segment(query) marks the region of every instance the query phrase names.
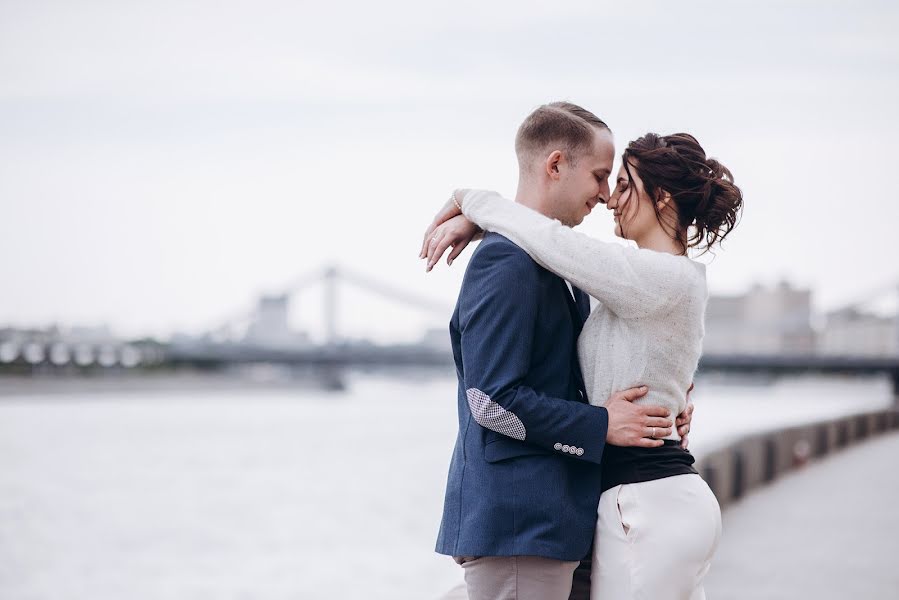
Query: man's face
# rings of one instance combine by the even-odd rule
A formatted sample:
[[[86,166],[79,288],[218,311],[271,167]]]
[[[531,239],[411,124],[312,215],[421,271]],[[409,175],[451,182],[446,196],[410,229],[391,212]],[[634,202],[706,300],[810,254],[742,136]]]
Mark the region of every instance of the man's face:
[[[581,223],[597,204],[607,202],[610,194],[609,181],[614,158],[614,142],[611,132],[607,129],[594,128],[595,135],[592,149],[582,154],[573,164],[569,160],[560,165],[558,179],[552,181],[549,192],[553,208],[553,217],[570,226],[575,226]]]

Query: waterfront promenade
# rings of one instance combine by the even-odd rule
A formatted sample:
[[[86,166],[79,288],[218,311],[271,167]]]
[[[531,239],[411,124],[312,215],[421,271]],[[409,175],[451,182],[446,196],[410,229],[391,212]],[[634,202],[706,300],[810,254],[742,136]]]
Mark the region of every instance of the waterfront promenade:
[[[899,554],[899,459],[899,431],[874,437],[791,473],[728,506],[723,515],[723,537],[706,586],[707,596],[714,600],[791,599],[841,600],[847,598],[874,600],[896,599],[899,581],[896,559]]]
[[[870,600],[893,600],[899,589],[899,572],[894,564],[899,552],[899,469],[895,468],[899,453],[899,432],[892,432],[869,439],[790,473],[730,504],[723,512],[723,537],[706,583],[706,595],[711,600],[843,600],[847,598]],[[463,585],[458,585],[441,600],[464,600],[466,596]]]

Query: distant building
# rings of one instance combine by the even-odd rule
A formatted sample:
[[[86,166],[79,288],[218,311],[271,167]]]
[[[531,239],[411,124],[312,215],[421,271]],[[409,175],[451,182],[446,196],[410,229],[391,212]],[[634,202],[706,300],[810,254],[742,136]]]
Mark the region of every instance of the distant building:
[[[76,326],[69,327],[63,331],[60,337],[70,342],[91,343],[113,342],[117,339],[108,325],[80,326]]]
[[[899,318],[881,316],[863,312],[853,308],[833,312],[826,315],[825,325],[819,336],[819,353],[833,355],[872,356],[899,356]]]
[[[788,282],[783,282],[772,288],[765,288],[759,285],[753,286],[746,294],[723,296],[710,296],[706,314],[703,352],[713,354],[811,354],[815,347],[815,335],[811,325],[811,290],[793,288]]]
[[[422,337],[420,343],[421,346],[436,350],[444,350],[449,351],[451,347],[450,335],[447,327],[443,327],[439,328],[429,328]]]
[[[294,348],[309,345],[310,341],[307,334],[291,331],[289,324],[289,295],[284,294],[273,296],[262,296],[259,300],[255,318],[247,330],[245,341],[255,345],[274,347]]]

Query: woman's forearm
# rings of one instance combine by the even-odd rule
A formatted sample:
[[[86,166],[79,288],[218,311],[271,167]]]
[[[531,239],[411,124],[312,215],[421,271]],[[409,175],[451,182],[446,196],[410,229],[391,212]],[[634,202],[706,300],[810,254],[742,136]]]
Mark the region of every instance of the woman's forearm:
[[[624,317],[639,316],[653,312],[665,306],[685,291],[686,279],[683,275],[683,258],[652,251],[629,248],[616,243],[605,242],[578,232],[525,206],[504,199],[494,192],[475,190],[466,193],[461,203],[464,214],[481,228],[504,235],[523,249],[538,263],[562,277],[602,302],[615,312]]]

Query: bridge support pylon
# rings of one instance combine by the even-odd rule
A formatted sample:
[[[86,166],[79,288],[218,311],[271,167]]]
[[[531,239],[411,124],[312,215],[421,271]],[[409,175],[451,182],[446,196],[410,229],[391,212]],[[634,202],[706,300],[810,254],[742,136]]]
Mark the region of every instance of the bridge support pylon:
[[[338,336],[337,329],[337,306],[338,300],[337,289],[338,269],[334,266],[330,266],[325,269],[323,276],[324,280],[324,299],[325,321],[327,344],[332,347],[336,345]]]
[[[891,376],[892,382],[893,406],[895,411],[899,411],[899,369],[892,371]]]

